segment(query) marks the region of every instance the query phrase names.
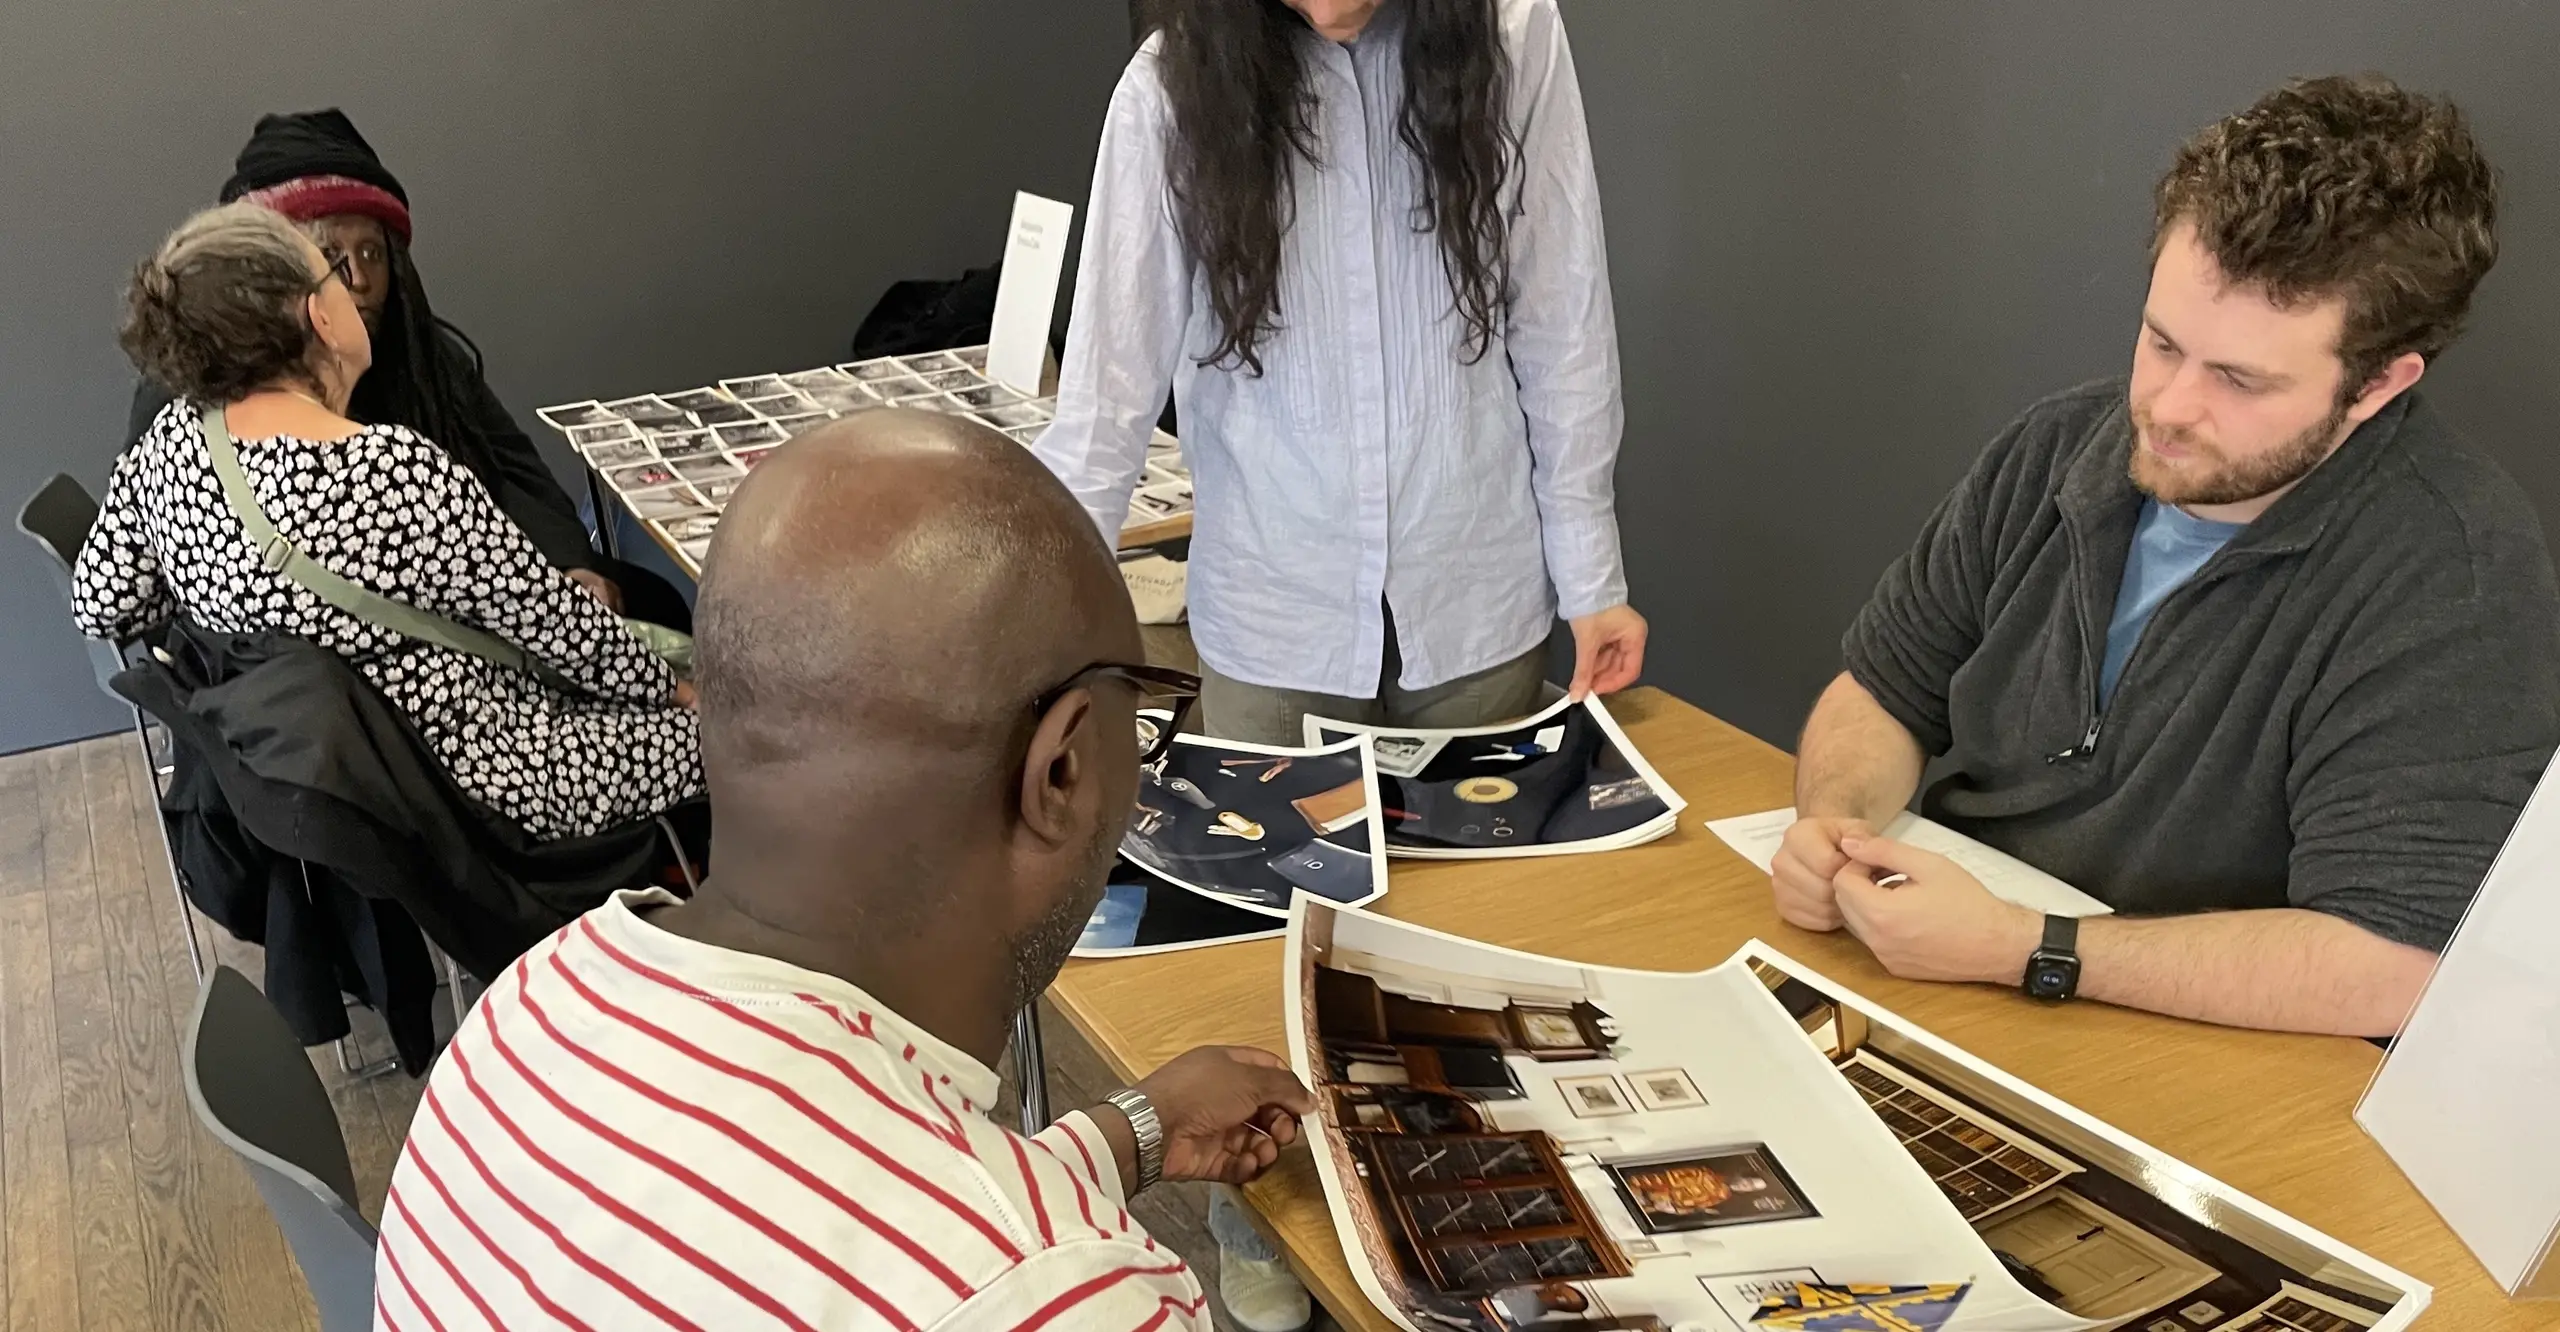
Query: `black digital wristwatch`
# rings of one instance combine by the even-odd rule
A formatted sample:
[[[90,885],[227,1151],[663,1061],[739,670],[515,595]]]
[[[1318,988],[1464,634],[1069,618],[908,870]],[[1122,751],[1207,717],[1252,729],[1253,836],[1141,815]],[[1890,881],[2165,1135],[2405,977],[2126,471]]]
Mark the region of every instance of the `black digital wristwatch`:
[[[2021,987],[2029,997],[2058,1001],[2073,998],[2080,980],[2081,962],[2076,952],[2078,921],[2075,917],[2048,915],[2045,919],[2042,943],[2028,958]]]

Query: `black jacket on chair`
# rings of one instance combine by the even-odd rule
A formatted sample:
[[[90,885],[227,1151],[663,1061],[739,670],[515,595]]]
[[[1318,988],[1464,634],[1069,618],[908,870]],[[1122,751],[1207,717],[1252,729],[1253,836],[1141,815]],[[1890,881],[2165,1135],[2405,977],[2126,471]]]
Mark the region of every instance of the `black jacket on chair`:
[[[664,856],[656,823],[643,820],[585,838],[540,841],[459,790],[400,711],[338,655],[306,640],[279,634],[224,635],[180,622],[155,635],[151,658],[115,678],[115,689],[168,727],[176,742],[178,776],[163,804],[191,900],[237,937],[266,946],[266,990],[306,1043],[323,1043],[346,1032],[340,990],[356,994],[385,1014],[406,1065],[415,1073],[433,1052],[428,1003],[435,982],[418,931],[476,976],[492,979],[526,949],[618,889],[653,883]]]

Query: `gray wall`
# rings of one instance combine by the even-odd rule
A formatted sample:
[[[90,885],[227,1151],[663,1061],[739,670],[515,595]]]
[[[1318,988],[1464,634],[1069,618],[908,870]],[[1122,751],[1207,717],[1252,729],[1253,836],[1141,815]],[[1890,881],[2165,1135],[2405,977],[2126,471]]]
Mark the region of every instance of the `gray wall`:
[[[2182,137],[2293,75],[2374,69],[2463,102],[2506,179],[2503,259],[2484,287],[2472,333],[2425,381],[2437,404],[2536,497],[2548,529],[2560,532],[2560,331],[2560,4],[2338,0],[2124,4],[1904,0],[1565,0],[1600,163],[1627,378],[1629,429],[1618,481],[1634,594],[1656,629],[1649,678],[1789,747],[1805,707],[1838,666],[1837,638],[1881,571],[1991,433],[2038,395],[2127,369],[2146,272],[2149,187]]]
[[[526,418],[533,406],[841,358],[855,326],[887,283],[994,261],[1016,187],[1081,202],[1104,107],[1127,50],[1127,17],[1113,5],[1017,0],[782,0],[721,6],[645,0],[609,5],[517,0],[172,3],[137,0],[9,0],[0,35],[0,499],[9,510],[56,470],[103,488],[132,380],[111,338],[123,273],[188,210],[210,200],[259,112],[343,105],[411,192],[418,254],[437,308],[480,342],[499,392]],[[0,533],[0,753],[110,729],[121,715],[96,689],[59,598],[28,542]]]
[[[1619,483],[1635,594],[1657,629],[1650,678],[1782,743],[1836,663],[1836,637],[1879,573],[1984,439],[2034,396],[2125,367],[2144,274],[2148,186],[2179,138],[2291,74],[2372,68],[2464,100],[2507,176],[2506,255],[2484,292],[2473,335],[2430,375],[2426,389],[2560,521],[2560,335],[2544,312],[2560,310],[2560,96],[2550,76],[2560,5],[2319,0],[2121,6],[1965,0],[1565,0],[1598,144],[1627,366],[1630,427]],[[518,407],[825,358],[888,281],[987,260],[1015,186],[1081,201],[1101,111],[1127,46],[1119,6],[975,0],[794,0],[755,6],[520,3],[181,6],[17,0],[0,46],[0,498],[12,502],[56,469],[103,481],[129,380],[109,340],[119,274],[171,222],[211,192],[259,109],[345,104],[418,199],[419,250],[439,305],[484,344],[499,388]],[[0,538],[0,752],[114,725],[28,549]]]

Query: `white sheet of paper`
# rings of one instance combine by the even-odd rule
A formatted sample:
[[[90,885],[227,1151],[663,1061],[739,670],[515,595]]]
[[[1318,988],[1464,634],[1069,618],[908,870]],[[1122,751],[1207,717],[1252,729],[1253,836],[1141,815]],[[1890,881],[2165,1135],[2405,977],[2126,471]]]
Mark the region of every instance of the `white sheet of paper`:
[[[1017,193],[993,316],[987,368],[991,377],[1034,398],[1039,396],[1049,337],[1075,210],[1072,205],[1025,193]]]
[[[1885,829],[1885,835],[1919,849],[1947,857],[1972,874],[1997,898],[2046,914],[2079,917],[2113,914],[2110,907],[2059,879],[2009,855],[1927,819],[1905,812]],[[1706,828],[1764,872],[1770,870],[1786,830],[1797,821],[1792,807],[1707,822]]]
[[[2560,1089],[2560,902],[2551,868],[2560,851],[2560,761],[2547,768],[2354,1116],[2502,1286],[2511,1292],[2560,1265],[2550,1244],[2560,1225],[2560,1146],[2551,1134],[2552,1106]]]

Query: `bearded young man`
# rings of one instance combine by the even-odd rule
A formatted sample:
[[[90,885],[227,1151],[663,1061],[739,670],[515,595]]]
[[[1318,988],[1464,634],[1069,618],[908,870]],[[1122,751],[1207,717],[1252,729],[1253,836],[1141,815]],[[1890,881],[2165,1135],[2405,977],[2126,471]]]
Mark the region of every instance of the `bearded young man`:
[[[2560,598],[2534,513],[2510,478],[2463,446],[2414,386],[2457,335],[2476,286],[2495,261],[2495,178],[2457,109],[2374,79],[2327,78],[2292,84],[2188,142],[2156,190],[2154,268],[2129,378],[2080,388],[2035,405],[1994,442],[1887,575],[1844,639],[1847,668],[1813,709],[1799,749],[1798,814],[1772,873],[1780,913],[1805,929],[1850,929],[1898,976],[2005,984],[2237,1026],[2364,1035],[2395,1032],[2560,738]],[[1945,761],[1922,812],[2078,885],[2121,913],[2074,925],[2000,902],[1955,864],[1875,835],[1910,801],[1930,758]]]

